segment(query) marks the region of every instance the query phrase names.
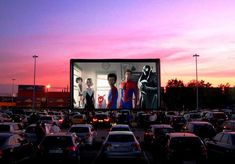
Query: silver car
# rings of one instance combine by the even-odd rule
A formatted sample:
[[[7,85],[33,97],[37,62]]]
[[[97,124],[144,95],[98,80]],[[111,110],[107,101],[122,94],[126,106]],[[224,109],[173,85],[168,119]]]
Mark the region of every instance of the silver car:
[[[79,137],[82,142],[83,143],[87,145],[93,145],[93,143],[97,135],[97,133],[93,127],[92,125],[88,124],[74,124],[76,125],[72,125],[70,129],[69,128],[68,132],[75,133]]]
[[[112,131],[110,132],[109,132],[103,144],[101,152],[101,156],[102,158],[113,159],[140,159],[141,157],[141,149],[140,145],[133,132],[127,131]]]

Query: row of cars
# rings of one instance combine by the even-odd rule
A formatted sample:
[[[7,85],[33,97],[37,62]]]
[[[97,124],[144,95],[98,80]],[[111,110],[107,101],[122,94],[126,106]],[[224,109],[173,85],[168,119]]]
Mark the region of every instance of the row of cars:
[[[201,163],[209,157],[209,159],[213,159],[216,157],[221,160],[221,159],[226,160],[230,160],[235,158],[235,132],[231,131],[225,131],[217,133],[211,123],[200,121],[187,122],[186,128],[184,132],[176,132],[172,126],[168,124],[159,124],[151,125],[150,129],[147,130],[144,135],[144,142],[146,147],[151,148],[151,151],[155,152],[160,153],[169,161],[173,160],[174,161],[178,160],[181,161],[195,160]]]

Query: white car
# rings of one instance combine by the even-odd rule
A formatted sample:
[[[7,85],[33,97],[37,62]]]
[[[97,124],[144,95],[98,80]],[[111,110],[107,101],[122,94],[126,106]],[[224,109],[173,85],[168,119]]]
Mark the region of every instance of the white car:
[[[113,125],[110,129],[110,131],[131,131],[131,127],[130,129],[129,125],[123,124],[115,124],[117,125]]]
[[[80,138],[81,142],[87,145],[93,145],[93,143],[97,135],[97,133],[93,127],[92,125],[88,124],[74,124],[76,125],[72,125],[71,128],[67,131],[71,133],[76,133],[76,135]]]
[[[111,131],[113,132],[109,132],[104,142],[101,150],[101,157],[107,159],[140,159],[142,153],[140,145],[133,132],[127,131]]]

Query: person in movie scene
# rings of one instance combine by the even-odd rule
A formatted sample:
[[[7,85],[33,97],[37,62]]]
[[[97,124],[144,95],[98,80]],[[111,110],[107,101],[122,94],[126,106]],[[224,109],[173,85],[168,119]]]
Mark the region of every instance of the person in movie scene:
[[[139,79],[138,82],[138,87],[140,91],[141,95],[140,96],[140,108],[143,109],[156,109],[157,107],[157,90],[158,92],[157,85],[158,87],[157,77],[156,73],[153,73],[151,68],[149,65],[145,65],[142,70],[142,74]]]
[[[76,81],[78,85],[78,107],[82,107],[82,96],[83,98],[82,84],[83,80],[82,77],[78,77],[77,79],[76,77]]]
[[[83,91],[83,100],[84,108],[90,110],[96,109],[95,108],[94,103],[95,105],[94,91],[92,87],[93,85],[92,79],[91,78],[87,78],[86,81],[87,88]]]
[[[107,109],[116,109],[117,107],[118,91],[116,87],[115,86],[117,79],[117,75],[113,73],[109,73],[111,74],[108,74],[107,79],[110,86],[110,89],[108,95],[108,102]]]
[[[121,95],[120,104],[120,108],[125,109],[129,109],[136,108],[137,106],[138,95],[138,91],[137,84],[131,80],[132,72],[130,69],[127,69],[125,72],[125,80],[121,82],[120,87]],[[133,95],[135,96],[134,103],[134,108],[133,105]]]

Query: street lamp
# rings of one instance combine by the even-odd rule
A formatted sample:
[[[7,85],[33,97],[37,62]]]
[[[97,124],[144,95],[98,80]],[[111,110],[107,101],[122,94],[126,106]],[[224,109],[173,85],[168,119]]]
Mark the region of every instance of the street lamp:
[[[194,54],[193,57],[195,57],[196,67],[196,110],[200,109],[198,107],[198,77],[197,64],[197,57],[199,57],[199,55],[198,54]]]
[[[12,101],[13,103],[14,93],[14,81],[17,80],[13,78],[12,81]]]
[[[36,60],[38,57],[39,56],[35,55],[31,57],[35,58],[34,59],[34,81],[33,94],[33,99],[32,110],[35,111],[35,86],[36,72]]]

